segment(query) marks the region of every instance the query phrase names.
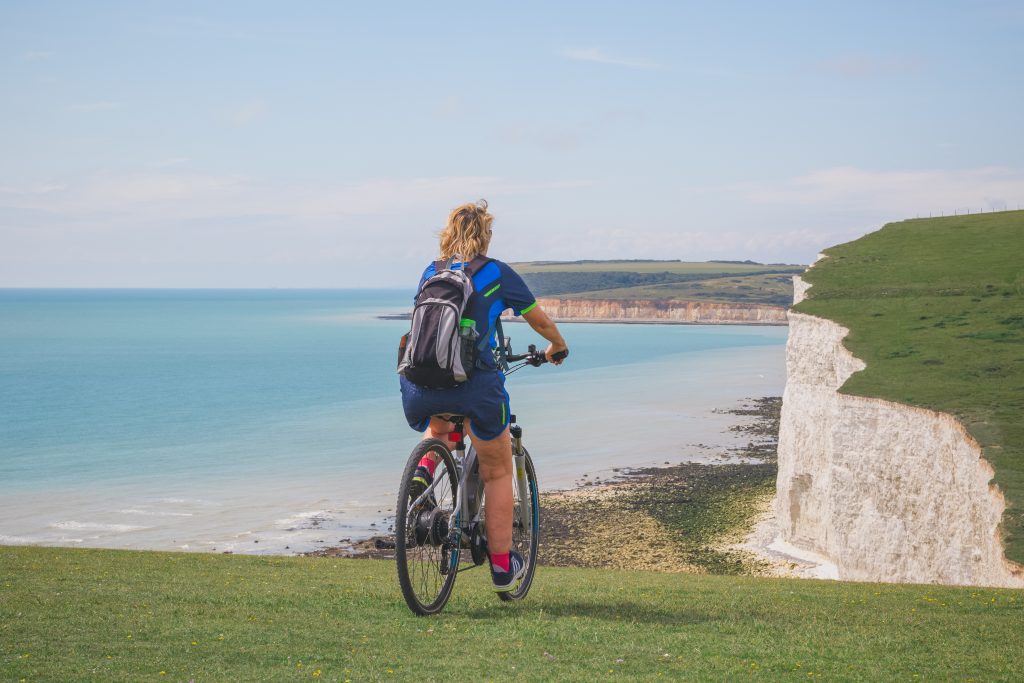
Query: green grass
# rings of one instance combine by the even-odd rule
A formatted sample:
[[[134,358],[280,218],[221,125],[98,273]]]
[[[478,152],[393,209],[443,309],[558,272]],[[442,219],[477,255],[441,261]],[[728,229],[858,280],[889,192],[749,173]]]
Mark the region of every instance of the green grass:
[[[805,278],[812,286],[808,298],[794,309],[837,321],[851,330],[844,344],[868,365],[865,371],[854,374],[840,390],[847,393],[888,399],[957,415],[981,445],[1008,503],[1001,527],[1008,559],[1024,563],[1024,212],[1014,211],[958,217],[912,220],[885,226],[882,230],[825,251],[828,257],[808,272]]]
[[[599,261],[552,262],[521,262],[511,264],[518,273],[569,272],[618,272],[641,273],[669,273],[683,275],[703,275],[719,273],[732,274],[740,274],[773,270],[788,270],[788,272],[801,272],[803,266],[773,264],[769,265],[749,262],[740,263],[719,261],[697,262],[673,261],[629,261],[601,260]]]
[[[18,547],[0,547],[0,679],[7,681],[230,681],[503,680],[730,680],[1019,680],[1023,677],[1024,591],[541,568],[528,600],[505,605],[486,589],[487,577],[480,569],[461,576],[445,614],[431,618],[414,618],[401,600],[392,562]]]
[[[731,275],[690,281],[617,288],[574,293],[572,297],[582,299],[646,299],[681,301],[701,301],[731,303],[745,303],[787,306],[793,301],[792,274],[773,273],[753,275]]]
[[[513,264],[536,296],[568,296],[584,298],[701,300],[727,302],[766,303],[785,306],[792,301],[791,274],[803,272],[804,266],[724,262],[638,261],[582,261],[578,262],[534,262]]]

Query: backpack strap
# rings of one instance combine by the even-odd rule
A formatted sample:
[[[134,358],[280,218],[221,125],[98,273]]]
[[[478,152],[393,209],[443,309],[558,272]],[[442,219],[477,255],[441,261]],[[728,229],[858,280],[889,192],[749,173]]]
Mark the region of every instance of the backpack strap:
[[[463,269],[471,278],[485,266],[495,260],[484,255],[479,254],[463,265]]]
[[[479,254],[472,259],[468,263],[464,263],[463,269],[472,281],[473,276],[488,264],[496,260],[481,254]],[[482,335],[477,346],[479,352],[489,352],[489,336]],[[496,332],[499,342],[499,347],[502,336],[500,325],[500,315],[498,324],[497,322]],[[504,354],[503,347],[500,353]],[[476,293],[474,288],[474,295]]]
[[[498,353],[498,365],[500,370],[507,370],[509,366],[504,342],[504,338],[500,313],[495,322],[495,330]]]

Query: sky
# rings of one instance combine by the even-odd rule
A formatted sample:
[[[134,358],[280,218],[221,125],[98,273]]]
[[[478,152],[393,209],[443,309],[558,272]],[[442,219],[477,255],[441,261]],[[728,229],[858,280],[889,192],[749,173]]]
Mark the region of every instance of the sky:
[[[495,217],[491,255],[506,261],[641,258],[809,263],[819,251],[903,218],[1024,207],[1024,3],[989,0],[966,2],[435,2],[36,2],[3,0],[0,14],[0,287],[412,287],[431,258],[449,209],[485,197]]]

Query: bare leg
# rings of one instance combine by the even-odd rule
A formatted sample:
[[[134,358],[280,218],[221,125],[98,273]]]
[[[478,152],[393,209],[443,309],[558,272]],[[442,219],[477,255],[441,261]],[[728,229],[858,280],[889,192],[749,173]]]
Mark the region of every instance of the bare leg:
[[[454,443],[448,438],[454,427],[453,423],[447,420],[437,417],[431,417],[429,426],[424,435],[424,439],[434,438],[445,442],[449,449],[454,448]],[[432,453],[428,453],[425,457],[436,463],[439,459]]]
[[[493,554],[506,554],[511,550],[513,506],[512,474],[513,466],[511,444],[508,427],[497,437],[488,441],[477,438],[473,441],[477,454],[486,497],[486,526],[489,551]]]

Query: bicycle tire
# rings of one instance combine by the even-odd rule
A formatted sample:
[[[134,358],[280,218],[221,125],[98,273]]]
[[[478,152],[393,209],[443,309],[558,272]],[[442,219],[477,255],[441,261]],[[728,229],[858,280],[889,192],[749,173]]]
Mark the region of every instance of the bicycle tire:
[[[421,441],[410,455],[402,474],[396,509],[395,538],[397,573],[403,597],[411,610],[418,615],[432,615],[441,611],[451,595],[458,571],[460,552],[459,543],[449,544],[447,538],[436,546],[429,541],[422,543],[417,540],[417,531],[423,536],[424,521],[432,518],[422,516],[437,513],[434,519],[448,521],[455,506],[458,478],[454,457],[444,443],[435,439]],[[433,453],[440,457],[435,474],[434,505],[410,509],[413,502],[410,490],[413,475],[420,461],[428,453]]]
[[[526,572],[518,587],[513,591],[497,593],[502,601],[520,600],[525,598],[531,587],[536,567],[540,532],[540,502],[535,470],[530,455],[524,448],[527,488],[526,492],[519,492],[518,477],[513,476],[513,534],[512,547],[522,555],[526,563]],[[528,525],[522,524],[519,501],[523,493],[528,496],[533,518]]]

